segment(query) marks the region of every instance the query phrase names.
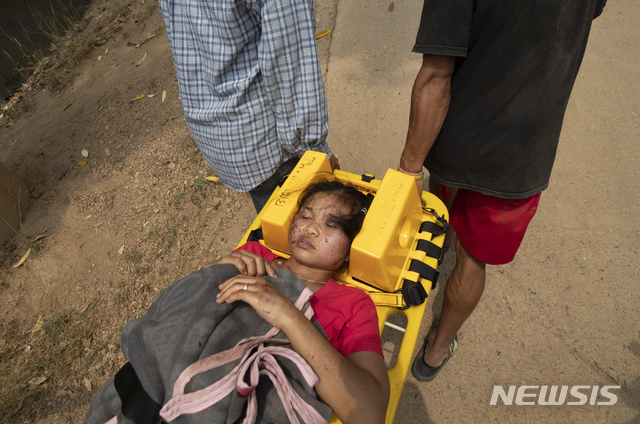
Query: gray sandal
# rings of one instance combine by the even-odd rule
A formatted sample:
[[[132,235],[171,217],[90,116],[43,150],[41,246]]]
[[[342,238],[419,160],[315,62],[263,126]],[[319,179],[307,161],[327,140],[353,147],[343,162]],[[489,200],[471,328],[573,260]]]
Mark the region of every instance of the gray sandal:
[[[430,382],[439,374],[458,347],[459,346],[457,333],[451,344],[448,355],[439,367],[431,367],[424,362],[424,356],[429,335],[427,333],[422,347],[414,361],[412,367],[412,375],[418,380],[424,382]]]

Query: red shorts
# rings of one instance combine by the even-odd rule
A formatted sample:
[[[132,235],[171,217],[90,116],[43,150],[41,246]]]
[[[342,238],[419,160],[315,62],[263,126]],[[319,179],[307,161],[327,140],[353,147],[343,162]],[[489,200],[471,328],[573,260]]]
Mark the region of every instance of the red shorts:
[[[476,258],[483,262],[493,265],[505,264],[512,261],[522,241],[527,228],[537,209],[540,197],[540,193],[526,199],[503,199],[459,188],[449,212],[450,222],[463,246]],[[446,195],[448,187],[442,186],[442,194]]]

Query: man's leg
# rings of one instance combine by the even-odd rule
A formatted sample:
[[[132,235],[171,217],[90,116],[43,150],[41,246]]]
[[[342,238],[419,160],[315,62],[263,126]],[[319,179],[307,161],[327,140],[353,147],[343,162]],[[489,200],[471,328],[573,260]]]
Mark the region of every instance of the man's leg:
[[[424,362],[431,367],[437,367],[447,358],[450,346],[458,330],[474,310],[482,295],[485,283],[485,272],[486,264],[472,256],[457,239],[456,248],[457,261],[446,284],[440,321],[438,327],[431,332],[425,349]]]
[[[540,193],[525,199],[501,199],[466,190],[459,189],[450,208],[450,221],[458,236],[456,244],[456,263],[445,288],[444,301],[439,324],[435,324],[424,347],[424,354],[420,359],[432,369],[426,369],[418,364],[416,373],[422,381],[431,381],[428,377],[437,375],[438,370],[432,368],[440,366],[450,353],[450,348],[458,330],[474,310],[484,290],[486,264],[504,264],[512,261],[521,243],[527,228],[537,209]],[[446,204],[448,199],[442,199]]]

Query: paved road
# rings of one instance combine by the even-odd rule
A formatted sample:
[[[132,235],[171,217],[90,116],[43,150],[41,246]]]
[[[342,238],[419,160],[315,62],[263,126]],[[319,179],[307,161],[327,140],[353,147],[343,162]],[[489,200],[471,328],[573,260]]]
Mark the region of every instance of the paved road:
[[[461,349],[433,383],[419,383],[409,375],[396,419],[397,423],[484,423],[495,422],[528,423],[535,422],[640,423],[640,328],[638,308],[639,242],[639,178],[637,166],[640,131],[640,89],[639,76],[640,2],[610,0],[604,14],[594,22],[590,43],[567,110],[560,146],[550,188],[543,194],[540,206],[516,260],[509,265],[488,267],[487,289],[475,313],[460,331]],[[419,21],[421,2],[341,0],[337,4],[335,27],[327,60],[326,85],[330,115],[330,144],[341,160],[343,169],[356,173],[369,172],[381,178],[388,167],[396,166],[407,128],[410,92],[421,58],[410,52]],[[545,385],[620,386],[616,405],[552,406],[489,406],[494,385]],[[423,327],[423,335],[441,298],[436,290],[432,295]],[[444,282],[454,260],[450,256],[444,264]]]

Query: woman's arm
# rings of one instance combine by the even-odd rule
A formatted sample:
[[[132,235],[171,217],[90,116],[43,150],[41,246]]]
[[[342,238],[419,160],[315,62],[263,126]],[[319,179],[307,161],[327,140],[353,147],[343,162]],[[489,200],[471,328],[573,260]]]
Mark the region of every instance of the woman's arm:
[[[389,399],[389,379],[383,357],[375,352],[365,351],[353,353],[347,357],[342,356],[316,328],[311,322],[302,316],[302,319],[292,318],[286,327],[282,329],[289,339],[293,349],[303,357],[315,371],[319,378],[319,383],[316,387],[317,394],[331,407],[338,418],[344,423],[384,423]]]
[[[251,305],[261,317],[286,334],[294,350],[302,356],[313,369],[319,378],[319,383],[316,387],[317,394],[331,407],[338,418],[345,424],[356,423],[384,423],[389,397],[389,384],[387,372],[383,357],[377,353],[367,351],[354,353],[346,357],[340,354],[303,314],[286,298],[264,279],[255,277],[237,276],[220,285],[221,290],[217,299],[217,303],[243,301]]]

